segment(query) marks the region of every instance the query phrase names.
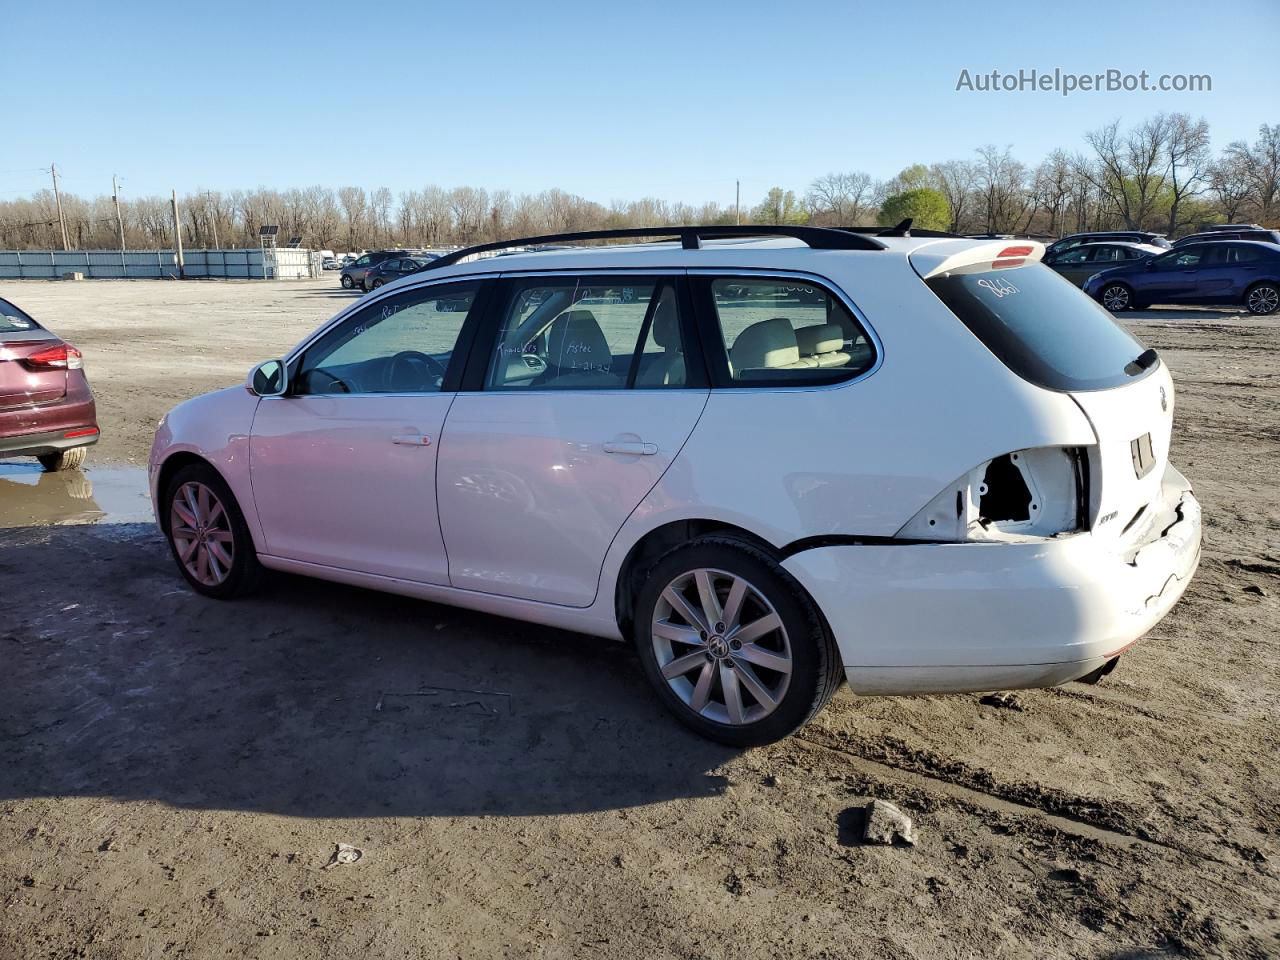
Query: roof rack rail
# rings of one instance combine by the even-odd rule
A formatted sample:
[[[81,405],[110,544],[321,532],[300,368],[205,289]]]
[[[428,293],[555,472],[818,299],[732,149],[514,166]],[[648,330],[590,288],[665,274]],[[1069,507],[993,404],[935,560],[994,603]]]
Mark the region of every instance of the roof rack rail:
[[[912,219],[908,218],[891,227],[875,226],[846,226],[835,228],[850,233],[874,236],[887,236],[929,238],[951,238],[966,239],[963,235],[948,232],[918,228],[912,228]]]
[[[841,250],[884,250],[885,245],[869,237],[858,235],[840,228],[833,228],[787,225],[703,225],[629,228],[572,232],[511,239],[475,245],[451,252],[425,265],[422,269],[429,270],[454,264],[468,257],[482,253],[514,247],[573,241],[640,238],[679,238],[684,249],[699,249],[703,240],[743,237],[789,237],[801,240],[814,249]]]

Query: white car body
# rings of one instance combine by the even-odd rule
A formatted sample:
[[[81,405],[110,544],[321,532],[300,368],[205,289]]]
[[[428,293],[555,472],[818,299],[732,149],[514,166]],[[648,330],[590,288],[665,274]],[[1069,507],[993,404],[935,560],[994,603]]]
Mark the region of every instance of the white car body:
[[[1053,686],[1100,670],[1159,621],[1182,594],[1199,560],[1200,516],[1190,486],[1168,462],[1174,387],[1163,363],[1108,390],[1048,390],[1014,373],[946,307],[921,278],[998,260],[1013,241],[886,237],[882,252],[813,249],[791,238],[705,243],[700,250],[662,244],[558,250],[475,260],[416,273],[355,302],[285,358],[291,364],[323,331],[408,289],[455,280],[565,273],[804,278],[834,291],[864,326],[877,352],[874,367],[844,383],[810,387],[488,391],[260,398],[241,385],[191,400],[172,410],[158,430],[149,465],[154,503],[160,504],[166,470],[197,457],[216,468],[240,504],[262,566],[469,608],[617,640],[627,634],[628,570],[649,539],[679,531],[730,530],[766,546],[810,596],[830,627],[853,692],[907,694]],[[1079,529],[978,530],[972,523],[973,471],[1013,451],[1024,451],[1024,481],[1061,528],[1077,505],[1084,514]],[[1064,448],[1081,448],[1087,487],[1060,490]],[[1134,438],[1147,435],[1155,467],[1136,477]],[[1019,256],[1036,261],[1044,248],[1031,242]]]

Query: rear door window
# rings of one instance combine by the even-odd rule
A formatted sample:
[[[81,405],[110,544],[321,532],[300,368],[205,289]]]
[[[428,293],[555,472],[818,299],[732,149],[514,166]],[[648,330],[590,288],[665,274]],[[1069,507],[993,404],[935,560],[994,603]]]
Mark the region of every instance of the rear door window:
[[[0,334],[9,333],[25,332],[40,329],[39,325],[22,311],[4,299],[0,299]]]
[[[717,382],[726,386],[799,386],[825,384],[851,379],[873,368],[876,352],[865,330],[845,304],[829,290],[813,282],[790,278],[726,277],[711,280],[703,290],[709,295],[717,335],[712,337],[712,365],[717,368]]]
[[[1092,299],[1037,262],[993,270],[988,263],[964,267],[930,277],[925,283],[939,298],[1006,366],[1028,381],[1052,390],[1073,391],[1103,389],[1127,383],[1135,379],[1125,368],[1146,349]]]

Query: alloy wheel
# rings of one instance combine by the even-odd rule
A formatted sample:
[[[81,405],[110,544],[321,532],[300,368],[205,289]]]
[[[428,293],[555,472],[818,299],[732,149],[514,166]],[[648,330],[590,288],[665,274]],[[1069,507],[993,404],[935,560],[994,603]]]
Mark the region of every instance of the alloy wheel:
[[[1280,304],[1280,292],[1274,287],[1263,285],[1254,289],[1249,292],[1246,304],[1248,309],[1255,314],[1264,315],[1275,311]]]
[[[215,492],[203,483],[192,481],[183,484],[175,492],[171,503],[170,532],[179,560],[189,575],[203,585],[213,587],[222,584],[231,573],[235,555],[234,536],[227,511]]]
[[[1114,312],[1123,311],[1128,307],[1130,300],[1129,291],[1125,287],[1117,285],[1105,289],[1102,296],[1103,305],[1109,311]]]
[[[775,711],[784,698],[792,676],[793,664],[790,642],[780,616],[765,596],[745,578],[722,570],[700,568],[684,573],[672,580],[660,595],[651,620],[651,637],[659,671],[677,697],[694,713],[719,723],[741,725],[757,722]]]

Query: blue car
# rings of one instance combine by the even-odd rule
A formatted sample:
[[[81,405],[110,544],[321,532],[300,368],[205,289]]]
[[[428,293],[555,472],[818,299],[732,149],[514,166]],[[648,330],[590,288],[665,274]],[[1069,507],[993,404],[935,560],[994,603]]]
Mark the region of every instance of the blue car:
[[[1280,308],[1280,245],[1254,241],[1214,241],[1184,245],[1149,259],[1104,270],[1088,277],[1083,290],[1113,313],[1129,309],[1141,309],[1153,304],[1184,304],[1243,305],[1254,315],[1268,315]]]

